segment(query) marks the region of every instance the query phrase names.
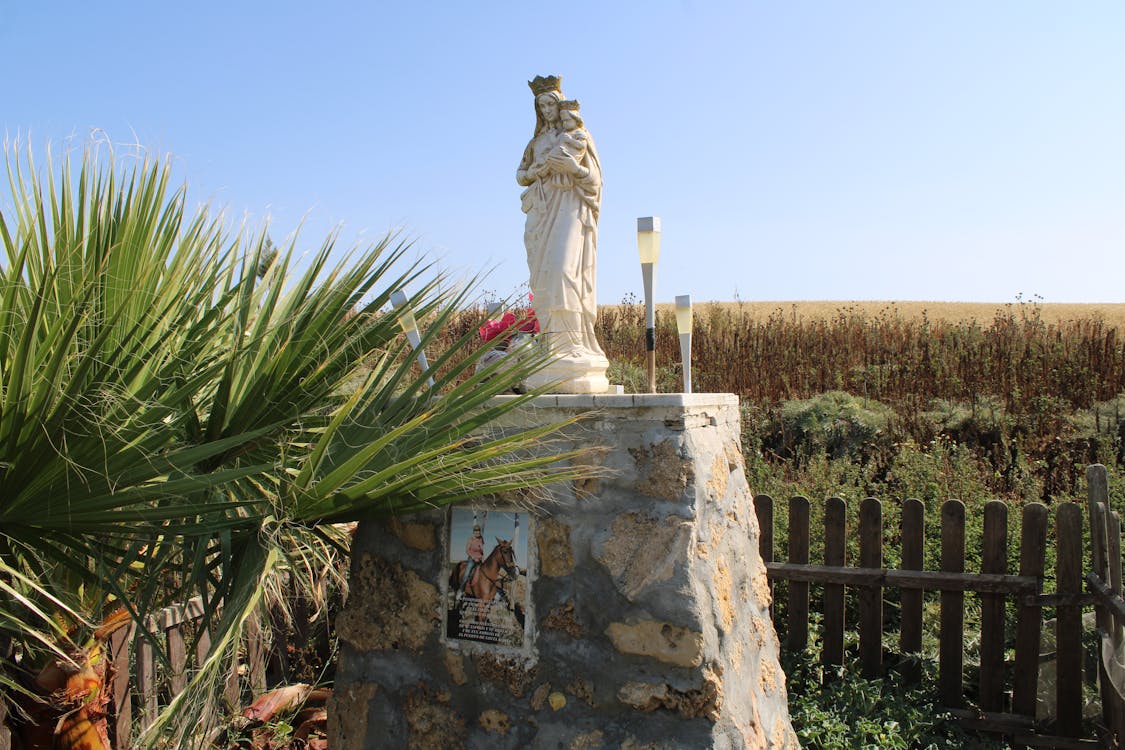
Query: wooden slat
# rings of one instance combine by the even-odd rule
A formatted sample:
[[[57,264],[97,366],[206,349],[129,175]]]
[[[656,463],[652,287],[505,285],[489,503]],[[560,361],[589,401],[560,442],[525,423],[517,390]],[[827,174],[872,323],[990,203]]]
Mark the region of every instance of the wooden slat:
[[[237,653],[231,660],[230,670],[227,674],[224,684],[223,696],[228,712],[235,713],[241,709],[241,693],[240,662]]]
[[[1033,733],[1037,723],[1030,717],[1017,714],[991,713],[962,709],[949,709],[950,713],[956,718],[959,725],[969,730],[1006,734],[1013,738],[1012,746],[1051,748],[1055,750],[1104,750],[1104,746],[1099,742],[1092,740],[1065,738]]]
[[[823,595],[823,620],[824,626],[822,656],[823,663],[830,665],[843,665],[844,653],[845,611],[845,593],[843,584],[825,584]],[[843,499],[836,497],[830,499],[826,502],[824,525],[824,562],[826,567],[843,567],[846,563],[845,541],[846,537],[846,505]]]
[[[1013,713],[1034,717],[1036,712],[1036,696],[1038,677],[1042,610],[1037,604],[1022,602],[1018,610],[1013,683]],[[1044,504],[1030,503],[1023,506],[1021,528],[1020,567],[1019,572],[1021,576],[1042,580],[1044,567],[1048,511]]]
[[[791,652],[803,652],[807,646],[808,638],[809,583],[794,580],[789,584],[786,646]],[[788,557],[790,564],[807,564],[809,552],[809,501],[801,496],[793,496],[789,502]]]
[[[949,573],[938,571],[920,571],[899,569],[841,568],[818,565],[800,565],[785,563],[768,563],[767,568],[769,577],[778,580],[793,580],[824,584],[833,583],[860,588],[865,587],[874,587],[1010,594],[1018,595],[1021,601],[1026,598],[1029,604],[1040,604],[1051,599],[1035,595],[1039,580],[1033,577],[971,573]],[[1074,601],[1084,601],[1085,594],[1079,594]]]
[[[1107,516],[1107,566],[1110,576],[1110,585],[1116,601],[1122,602],[1121,520],[1118,512],[1110,512]],[[1125,742],[1125,704],[1115,689],[1112,698],[1115,707],[1113,727],[1119,743]],[[1118,652],[1124,635],[1125,618],[1113,611],[1110,621],[1111,629],[1110,633],[1114,655]],[[1121,669],[1119,664],[1109,676],[1112,685],[1125,684],[1125,680],[1121,679]],[[1115,657],[1111,663],[1118,665]]]
[[[1108,514],[1107,521],[1108,554],[1109,554],[1108,566],[1110,577],[1109,583],[1113,594],[1118,601],[1122,601],[1122,571],[1121,548],[1121,524],[1120,515],[1114,510]],[[1122,629],[1125,625],[1125,612],[1118,613],[1114,612],[1114,619],[1112,635],[1118,640],[1123,636]]]
[[[762,494],[754,496],[753,501],[759,529],[759,537],[758,548],[762,561],[767,564],[774,560],[774,524],[773,501],[769,495]],[[774,611],[774,586],[773,581],[767,578],[770,594],[769,616],[772,622]]]
[[[137,678],[137,687],[141,702],[141,713],[143,720],[146,725],[155,720],[158,708],[155,675],[155,663],[153,649],[148,640],[138,634],[135,674]]]
[[[1106,469],[1102,464],[1094,464],[1086,467],[1086,474],[1088,489],[1088,496],[1087,509],[1090,521],[1090,526],[1092,533],[1096,528],[1095,524],[1104,519],[1096,519],[1096,516],[1102,515],[1109,506],[1108,487],[1108,479]],[[1094,569],[1104,581],[1106,566],[1106,540],[1104,534],[1091,539],[1091,548]],[[1103,506],[1100,512],[1096,507],[1099,503]]]
[[[1105,750],[1105,746],[1095,740],[1066,738],[1040,734],[1032,734],[1035,728],[1035,721],[1021,715],[997,713],[985,713],[963,709],[950,709],[950,713],[957,718],[958,724],[970,730],[1007,734],[1013,737],[1013,745],[1046,748],[1054,750]]]
[[[1089,514],[1092,569],[1088,575],[1108,584],[1109,573],[1108,566],[1107,516],[1107,506],[1105,501],[1095,501],[1096,496],[1095,485],[1091,484],[1089,488]],[[1110,676],[1106,670],[1103,662],[1100,658],[1097,663],[1098,681],[1100,689],[1103,722],[1106,727],[1117,727],[1116,704],[1114,690]],[[1108,634],[1113,630],[1114,617],[1106,602],[1094,596],[1095,625],[1098,631]],[[1087,470],[1088,478],[1096,467],[1090,466]]]
[[[185,689],[187,682],[185,672],[187,660],[187,655],[182,623],[166,630],[169,665],[170,669],[169,680],[169,689],[172,696],[178,695]]]
[[[202,628],[197,635],[197,639],[195,649],[197,664],[202,665],[210,652],[211,646],[210,628]]]
[[[962,687],[964,633],[964,593],[954,591],[943,591],[941,595],[941,606],[939,648],[939,699],[943,706],[958,708],[963,704]],[[965,531],[965,506],[960,500],[949,500],[942,505],[941,532],[942,540],[941,571],[959,573],[964,571]]]
[[[950,714],[957,718],[959,724],[981,731],[996,732],[1008,734],[1023,733],[1030,733],[1035,731],[1036,723],[1034,719],[1023,715],[998,712],[988,712],[966,709],[947,709]]]
[[[294,585],[294,596],[292,610],[294,636],[293,637],[293,642],[299,644],[309,643],[309,602],[307,597]]]
[[[202,618],[204,610],[201,596],[195,596],[184,604],[174,604],[163,608],[146,619],[151,630],[166,631],[181,624]]]
[[[982,594],[980,664],[980,707],[985,712],[1003,711],[1004,706],[1005,670],[1004,650],[1005,606],[1004,596],[999,594]],[[984,510],[984,523],[982,545],[982,573],[1004,574],[1007,570],[1007,537],[1008,507],[1003,501],[994,500],[987,503]]]
[[[1030,604],[1037,604],[1041,607],[1073,606],[1082,607],[1091,606],[1099,602],[1099,596],[1092,588],[1092,592],[1082,592],[1076,593],[1070,592],[1063,594],[1058,593],[1050,594],[1028,595],[1019,598],[1019,601]],[[1090,578],[1097,581],[1101,585],[1101,579],[1090,572]],[[1112,603],[1106,601],[1106,605],[1112,607]],[[1104,591],[1109,591],[1107,586]]]
[[[162,609],[146,618],[146,622],[150,630],[158,631],[165,631],[185,621],[186,620],[184,609],[181,605],[171,605]]]
[[[1108,539],[1108,514],[1109,504],[1107,471],[1103,465],[1096,464],[1086,467],[1087,489],[1087,508],[1090,527],[1092,574],[1108,585],[1110,577]],[[1103,720],[1106,727],[1116,728],[1122,724],[1111,677],[1105,669],[1103,660],[1098,659],[1098,668]],[[1099,601],[1094,607],[1096,627],[1103,633],[1110,634],[1114,627],[1115,616],[1104,601]]]
[[[199,595],[186,602],[185,611],[185,617],[192,621],[201,619],[204,615],[204,608],[202,599]]]
[[[1086,577],[1086,583],[1093,593],[1092,599],[1106,606],[1114,616],[1125,618],[1125,603],[1114,593],[1114,589],[1091,571]],[[1067,595],[1067,597],[1053,597],[1063,601],[1071,599],[1078,603],[1086,604],[1084,596]]]
[[[1109,582],[1112,592],[1119,602],[1122,597],[1122,571],[1121,548],[1121,524],[1120,515],[1114,510],[1108,514],[1107,521],[1108,552],[1109,556],[1108,565],[1110,576]],[[1114,613],[1114,630],[1112,634],[1119,640],[1122,636],[1122,629],[1125,625],[1125,612],[1121,613]]]
[[[251,693],[255,696],[261,695],[265,691],[266,683],[265,671],[267,654],[267,647],[258,613],[247,620],[245,629],[247,674]]]
[[[876,677],[881,673],[882,659],[882,587],[874,586],[863,589],[858,593],[859,605],[859,655],[862,673],[868,677]],[[876,498],[867,498],[861,501],[859,519],[860,565],[866,568],[882,568],[882,523],[881,504]]]
[[[759,552],[763,562],[772,562],[774,558],[774,524],[773,501],[769,495],[762,494],[753,496],[754,505],[759,527]]]
[[[220,697],[212,691],[205,698],[205,706],[201,716],[209,731],[223,718],[224,713],[218,709],[220,702]],[[209,628],[200,627],[196,637],[195,647],[194,651],[197,665],[201,667],[210,653],[211,641]],[[205,735],[206,731],[200,733]]]
[[[1013,747],[1020,746],[1043,748],[1054,750],[1106,750],[1106,746],[1097,740],[1087,739],[1079,739],[1042,735],[1017,735],[1012,738]]]
[[[288,625],[283,609],[279,606],[269,608],[270,627],[269,636],[266,643],[267,654],[265,659],[267,681],[270,685],[283,683],[289,670],[289,660],[283,636],[287,631]]]
[[[1071,606],[1059,606],[1056,617],[1056,651],[1057,731],[1063,737],[1080,737],[1082,714],[1082,637],[1081,608]],[[1077,504],[1068,502],[1059,505],[1056,511],[1056,535],[1057,545],[1056,584],[1060,593],[1077,592],[1082,588],[1082,512]]]
[[[902,512],[902,569],[920,571],[924,566],[924,504],[918,499],[909,499],[904,502]],[[922,648],[923,589],[904,588],[901,597],[900,649],[905,653],[920,653]]]
[[[114,715],[114,743],[116,747],[129,747],[132,716],[130,676],[130,650],[136,626],[134,624],[119,629],[111,635],[109,645],[113,668],[115,673],[111,689]]]

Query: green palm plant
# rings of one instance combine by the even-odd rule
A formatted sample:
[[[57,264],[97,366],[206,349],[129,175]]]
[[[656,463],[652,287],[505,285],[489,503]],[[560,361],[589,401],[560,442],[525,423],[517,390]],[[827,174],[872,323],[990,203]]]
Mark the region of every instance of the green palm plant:
[[[543,445],[557,425],[518,432],[488,430],[490,423],[534,395],[495,401],[542,361],[474,372],[480,354],[464,339],[434,359],[434,385],[413,365],[393,314],[384,313],[391,292],[408,284],[415,288],[415,313],[429,324],[422,343],[428,343],[465,299],[464,293],[448,292],[433,267],[403,262],[408,245],[389,238],[332,265],[333,236],[298,270],[293,246],[276,253],[264,233],[230,232],[205,208],[189,213],[183,188],[171,190],[169,162],[143,158],[126,170],[87,147],[76,176],[68,158],[39,172],[30,153],[6,151],[9,195],[0,199],[0,624],[0,687],[27,706],[61,684],[47,677],[97,674],[101,643],[112,626],[136,622],[162,606],[202,595],[212,639],[212,653],[170,707],[139,736],[141,745],[187,740],[268,581],[282,570],[310,586],[338,538],[330,524],[402,513],[573,477],[583,470]],[[94,692],[55,692],[55,708],[71,711],[59,737],[106,738]]]

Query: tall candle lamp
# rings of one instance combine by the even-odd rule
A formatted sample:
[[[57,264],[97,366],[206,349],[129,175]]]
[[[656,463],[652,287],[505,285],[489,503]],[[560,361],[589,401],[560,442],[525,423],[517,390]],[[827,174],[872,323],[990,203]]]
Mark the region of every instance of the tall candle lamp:
[[[431,388],[435,387],[434,378],[429,374],[429,365],[424,350],[421,346],[421,339],[416,320],[404,290],[394,290],[390,296],[392,307],[397,312],[399,324],[416,355],[419,364],[423,372],[427,374],[428,383]]]
[[[675,297],[675,311],[682,362],[684,393],[692,394],[691,367],[692,308],[690,295],[680,295]]]
[[[646,348],[648,368],[649,392],[656,393],[655,340],[655,310],[653,292],[655,269],[659,259],[660,247],[661,223],[659,217],[645,217],[637,219],[637,242],[643,277],[646,315]]]

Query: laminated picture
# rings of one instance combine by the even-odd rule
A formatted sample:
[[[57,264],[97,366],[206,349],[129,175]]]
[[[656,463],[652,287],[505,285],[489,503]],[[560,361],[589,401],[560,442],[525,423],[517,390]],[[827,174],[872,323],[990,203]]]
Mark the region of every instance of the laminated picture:
[[[528,517],[527,513],[493,509],[453,508],[451,513],[448,556],[449,564],[446,608],[446,637],[454,639],[516,647],[524,646],[526,627],[526,613],[530,590],[526,571],[527,559]]]

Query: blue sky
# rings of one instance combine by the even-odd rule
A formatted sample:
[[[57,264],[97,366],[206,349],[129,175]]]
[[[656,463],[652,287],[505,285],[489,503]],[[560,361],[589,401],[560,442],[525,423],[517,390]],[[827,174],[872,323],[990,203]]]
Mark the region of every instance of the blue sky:
[[[193,200],[223,208],[231,220],[269,221],[276,242],[304,223],[299,246],[313,248],[335,226],[343,248],[399,229],[457,275],[492,269],[484,287],[506,295],[527,279],[515,169],[535,122],[527,80],[538,74],[561,74],[566,96],[579,99],[606,173],[599,242],[599,300],[608,304],[642,291],[635,245],[635,218],[655,214],[663,219],[663,249],[656,290],[663,301],[688,292],[697,300],[919,300],[1012,301],[1018,293],[1055,302],[1125,302],[1125,4],[1119,0],[884,2],[447,2],[30,3],[0,0],[0,45],[7,61],[0,132],[59,150],[98,129],[113,141],[172,155]]]

